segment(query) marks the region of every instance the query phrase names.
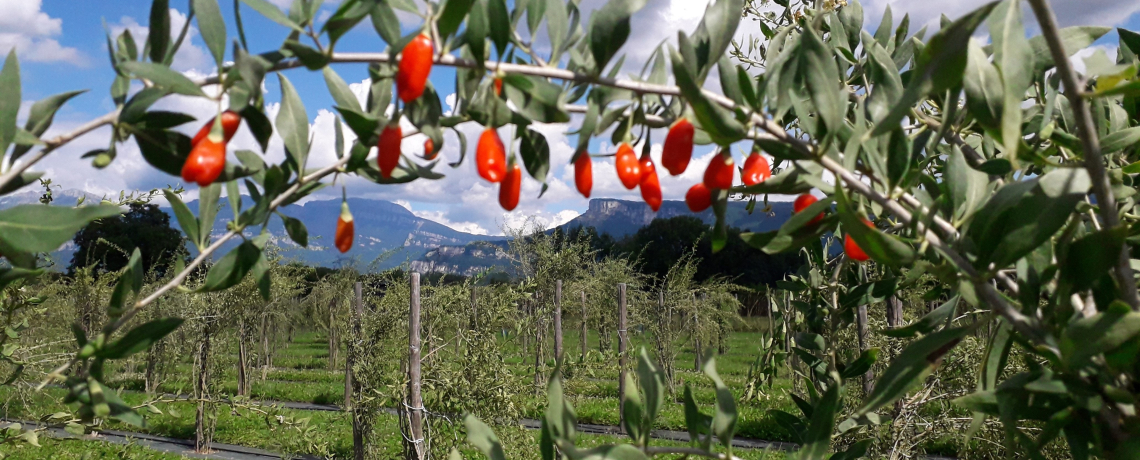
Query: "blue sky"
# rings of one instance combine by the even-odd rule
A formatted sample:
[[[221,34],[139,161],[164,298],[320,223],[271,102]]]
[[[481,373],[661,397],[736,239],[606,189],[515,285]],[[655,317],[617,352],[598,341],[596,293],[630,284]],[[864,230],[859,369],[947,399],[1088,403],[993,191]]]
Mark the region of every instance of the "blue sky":
[[[0,53],[16,47],[21,58],[24,107],[47,95],[78,89],[92,90],[69,103],[57,116],[52,132],[63,132],[114,109],[108,92],[113,76],[107,57],[104,31],[132,30],[138,40],[145,31],[151,2],[142,0],[0,0]],[[470,162],[455,170],[442,166],[447,178],[441,181],[423,181],[397,186],[381,186],[357,179],[345,180],[350,195],[396,201],[420,215],[469,232],[499,234],[503,225],[517,225],[530,215],[549,225],[565,222],[586,209],[588,202],[574,191],[572,168],[566,167],[575,139],[564,134],[574,128],[572,124],[539,126],[552,146],[550,189],[542,199],[537,198],[540,184],[524,180],[523,199],[515,213],[503,213],[496,201],[497,189],[477,179]],[[96,194],[117,194],[119,190],[147,189],[177,184],[181,179],[158,173],[143,162],[132,142],[121,145],[119,159],[104,171],[97,171],[79,157],[84,151],[106,147],[111,132],[105,129],[90,134],[56,152],[36,168],[65,188],[83,189]],[[633,32],[623,51],[629,55],[625,69],[636,72],[660,40],[676,36],[676,29],[693,30],[703,13],[704,0],[654,0],[634,18]],[[299,69],[286,73],[303,97],[315,135],[311,162],[316,165],[332,162],[332,102],[320,73]],[[1062,26],[1082,24],[1116,26],[1140,31],[1140,3],[1133,0],[1062,0],[1053,2]],[[984,2],[977,0],[934,2],[927,0],[865,0],[865,27],[873,31],[889,2],[897,24],[905,12],[911,15],[912,31],[924,24],[936,27],[940,12],[955,18]],[[287,34],[287,30],[243,6],[243,23],[251,50],[259,52],[277,48]],[[190,75],[207,75],[215,69],[193,23],[189,38],[176,57],[174,68]],[[712,152],[698,148],[688,172],[677,178],[661,176],[665,199],[681,199],[689,186],[697,181]],[[613,172],[612,162],[596,159],[594,196],[639,200],[639,192],[622,189]],[[338,51],[382,51],[385,46],[367,19],[338,43]],[[181,111],[203,119],[215,113],[211,101],[172,97],[159,103],[164,109]],[[430,78],[442,95],[454,93],[454,71],[438,65]],[[334,67],[350,85],[368,78],[364,65],[339,65]],[[266,95],[272,120],[280,94],[277,78],[266,78]],[[172,0],[172,20],[176,30],[185,22],[186,0]],[[222,9],[231,39],[237,36],[231,1],[222,1]],[[243,129],[231,144],[231,149],[255,147],[251,136]],[[442,155],[451,162],[458,156],[458,142],[449,134]],[[423,139],[411,138],[403,144],[406,154],[419,154]],[[406,32],[417,28],[420,20],[412,14],[400,14]],[[607,141],[593,140],[590,152],[607,153],[614,151]],[[1115,33],[1099,41],[1096,46],[1114,52]],[[280,139],[272,142],[267,157],[281,159]],[[606,2],[602,0],[582,0],[581,5],[587,13]],[[318,18],[323,20],[337,7],[335,0],[324,5]],[[465,127],[472,148],[481,128],[474,126]],[[757,31],[746,20],[741,25],[741,37]],[[339,197],[339,190],[329,190],[317,199]],[[270,0],[286,8],[291,0]],[[663,133],[654,133],[656,143],[664,139]],[[367,89],[353,86],[363,98]],[[194,131],[199,123],[193,123],[184,129]],[[1033,30],[1032,17],[1026,23]]]

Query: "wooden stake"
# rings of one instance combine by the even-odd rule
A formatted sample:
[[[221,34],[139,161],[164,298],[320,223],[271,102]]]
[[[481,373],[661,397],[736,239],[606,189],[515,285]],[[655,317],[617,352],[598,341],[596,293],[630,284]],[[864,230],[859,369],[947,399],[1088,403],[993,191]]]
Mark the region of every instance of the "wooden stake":
[[[554,356],[556,361],[561,362],[563,351],[562,311],[561,307],[562,287],[562,280],[557,280],[555,284],[554,311]]]
[[[580,338],[581,360],[583,363],[586,357],[587,347],[588,332],[587,329],[587,317],[586,294],[583,289],[581,292],[581,300],[582,312],[581,321]]]
[[[618,299],[619,315],[618,334],[619,374],[619,399],[621,403],[619,407],[620,415],[620,421],[624,421],[624,400],[626,373],[627,307],[627,285],[624,283],[618,283]]]
[[[352,377],[352,364],[355,358],[354,347],[350,346],[348,352],[346,387],[345,407],[351,410],[352,418],[354,460],[364,460],[365,453],[364,436],[364,428],[360,422],[360,414],[356,413],[357,408],[351,403],[357,386]],[[361,338],[362,331],[362,319],[364,315],[362,297],[362,282],[356,282],[354,286],[355,301],[354,307],[352,344]]]
[[[410,292],[409,341],[409,398],[408,407],[411,444],[409,451],[416,460],[426,459],[427,453],[423,427],[423,404],[421,392],[421,374],[420,303],[420,274],[412,272],[410,276]]]
[[[857,325],[859,345],[861,353],[867,351],[869,338],[867,309],[867,305],[859,305],[857,312]],[[870,395],[873,388],[873,372],[869,370],[862,376],[862,385],[866,395]]]

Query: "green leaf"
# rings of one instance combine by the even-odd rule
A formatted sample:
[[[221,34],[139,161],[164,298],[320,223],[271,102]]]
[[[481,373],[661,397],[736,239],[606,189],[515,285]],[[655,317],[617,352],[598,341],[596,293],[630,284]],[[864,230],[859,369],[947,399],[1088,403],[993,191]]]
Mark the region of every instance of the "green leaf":
[[[690,72],[688,65],[682,59],[677,51],[671,47],[670,48],[675,79],[684,97],[690,104],[701,128],[706,131],[717,145],[726,146],[744,138],[745,132],[744,127],[729,111],[714,103],[704,96],[699,85]],[[684,40],[683,32],[678,38]]]
[[[149,56],[152,62],[161,63],[164,61],[170,42],[170,23],[169,0],[153,0],[150,12],[148,38]]]
[[[559,62],[563,51],[563,45],[566,41],[569,30],[567,7],[566,1],[558,0],[530,0],[533,1],[546,1],[547,5],[545,9],[547,32],[551,49],[551,54],[549,62]]]
[[[1061,265],[1061,281],[1072,284],[1074,293],[1088,289],[1099,279],[1107,275],[1120,259],[1120,253],[1124,246],[1125,239],[1128,235],[1128,227],[1121,226],[1097,231],[1089,234],[1075,241],[1069,245]]]
[[[684,408],[686,427],[690,436],[691,442],[695,445],[700,445],[706,449],[706,451],[712,436],[703,438],[702,435],[708,435],[712,418],[701,412],[697,406],[691,390],[690,384],[686,382],[684,388],[683,402]]]
[[[214,58],[218,69],[222,68],[225,60],[226,32],[226,27],[216,0],[192,0],[191,5],[196,16],[200,34]]]
[[[132,131],[144,159],[152,166],[163,172],[176,177],[180,177],[182,167],[191,148],[191,138],[181,133],[164,129],[154,130],[146,130]]]
[[[713,381],[716,393],[716,410],[711,422],[711,430],[726,448],[730,447],[735,431],[738,416],[735,397],[719,376],[716,370],[716,360],[714,354],[710,352],[705,355],[709,357],[702,367],[703,372]]]
[[[840,372],[841,378],[846,379],[855,378],[861,376],[871,369],[871,368],[877,360],[879,352],[879,348],[872,348],[862,352],[858,358],[845,366]]]
[[[290,28],[297,32],[304,32],[300,25],[293,21],[283,12],[276,6],[266,0],[240,0],[244,3],[252,8],[256,11],[270,20],[277,23]]]
[[[4,153],[15,138],[17,126],[17,118],[21,102],[21,85],[19,64],[15,48],[12,48],[8,54],[3,67],[0,71],[0,156]]]
[[[1067,367],[1075,371],[1087,365],[1092,358],[1115,349],[1140,333],[1140,313],[1133,312],[1129,306],[1120,301],[1115,301],[1104,310],[1090,317],[1080,319],[1070,324],[1064,331],[1059,346],[1063,358]]]
[[[817,186],[811,179],[820,176],[823,168],[813,161],[795,161],[792,166],[787,168],[768,179],[756,185],[745,187],[735,187],[732,193],[757,194],[779,194],[792,195],[806,192]]]
[[[327,31],[329,36],[330,47],[359,23],[364,17],[369,15],[374,3],[378,3],[371,1],[344,1],[329,18],[321,28],[322,31]]]
[[[885,336],[898,338],[913,337],[919,334],[926,334],[931,332],[941,324],[945,324],[956,312],[960,297],[956,294],[940,306],[913,323],[903,327],[895,328],[891,328],[880,331]]]
[[[977,40],[971,38],[968,47],[968,60],[963,81],[966,94],[966,102],[970,112],[984,127],[994,130],[999,129],[1004,100],[1004,96],[1001,76],[991,62],[980,44]]]
[[[519,152],[522,158],[523,163],[527,171],[535,180],[545,183],[550,165],[550,151],[549,146],[545,137],[542,133],[527,128],[522,136],[519,148]]]
[[[0,211],[0,252],[6,255],[15,252],[37,253],[54,251],[74,237],[75,233],[94,220],[116,216],[123,212],[118,206],[106,205],[78,207],[46,206],[38,205],[21,205]]]
[[[199,210],[199,237],[201,240],[200,247],[207,247],[210,243],[210,235],[213,229],[219,206],[218,202],[221,194],[221,184],[216,182],[208,186],[200,188],[198,204]]]
[[[490,26],[487,11],[487,0],[476,0],[475,5],[470,10],[466,26],[465,36],[468,48],[477,64],[481,67],[483,62],[487,59],[486,46],[486,41]]]
[[[643,424],[643,418],[645,411],[636,383],[630,373],[624,373],[624,383],[623,387],[624,391],[621,397],[622,426],[625,431],[635,442],[640,442],[644,434],[643,431],[646,427]]]
[[[630,19],[633,14],[645,6],[648,0],[609,0],[602,8],[595,10],[590,18],[589,44],[596,66],[593,73],[600,74],[625,43],[630,33]]]
[[[282,95],[280,108],[276,118],[276,126],[279,134],[283,141],[288,157],[296,171],[304,171],[309,149],[309,126],[308,117],[301,99],[291,82],[283,74],[278,73]]]
[[[1082,26],[1063,28],[1059,33],[1065,53],[1070,56],[1086,48],[1110,31],[1110,27]],[[1043,35],[1038,35],[1028,39],[1033,55],[1033,75],[1039,75],[1055,65],[1048,45]]]
[[[330,94],[337,106],[353,109],[358,112],[363,111],[356,96],[351,90],[344,80],[330,67],[325,67],[322,72]]]
[[[645,397],[644,424],[643,443],[647,443],[649,432],[652,428],[659,412],[664,404],[665,389],[663,372],[651,361],[644,347],[641,347],[637,370],[641,390]]]
[[[240,283],[245,276],[250,272],[261,257],[263,251],[253,241],[246,241],[225,255],[215,264],[211,267],[203,284],[197,292],[215,292],[227,289]]]
[[[185,321],[180,318],[162,318],[145,323],[132,329],[117,341],[102,349],[97,355],[103,358],[110,359],[122,359],[144,350],[176,329]]]
[[[994,46],[994,62],[1001,71],[1004,92],[1003,107],[1001,122],[1001,138],[1007,157],[1016,167],[1018,147],[1022,141],[1022,114],[1021,103],[1025,98],[1025,94],[1034,77],[1032,66],[1034,61],[1032,50],[1025,36],[1025,31],[1021,21],[1020,0],[1006,0],[1000,7],[995,9],[990,19],[990,30]]]
[[[492,429],[473,415],[469,414],[464,417],[464,424],[466,428],[468,443],[472,444],[484,454],[492,460],[505,460],[505,456],[500,442]]]
[[[501,59],[505,52],[506,48],[511,42],[511,32],[513,28],[511,23],[505,0],[487,0],[487,10],[490,29],[489,30],[489,35],[496,48],[496,50]]]
[[[441,39],[445,40],[457,31],[460,25],[467,16],[475,0],[446,0],[443,5],[436,24],[437,29]]]
[[[813,28],[807,26],[801,39],[800,62],[800,71],[819,117],[826,129],[826,133],[838,132],[841,128],[846,114],[846,98],[841,96],[846,92],[846,88],[840,88],[837,83],[839,75],[832,50],[825,44]]]
[[[151,81],[156,87],[165,89],[171,92],[188,96],[207,97],[198,85],[181,73],[159,64],[144,62],[128,61],[120,64],[120,69],[138,78],[142,78]]]
[[[868,305],[884,301],[895,294],[899,289],[899,278],[891,277],[858,285],[849,289],[846,293],[842,293],[839,298],[841,309],[850,309],[862,305]]]
[[[916,256],[914,249],[897,237],[867,226],[863,223],[864,216],[849,202],[842,187],[835,187],[835,194],[838,212],[843,225],[843,230],[846,235],[850,235],[865,253],[878,262],[895,267],[904,267],[912,264]]]
[[[241,113],[243,119],[246,125],[254,136],[263,152],[265,152],[273,132],[273,126],[264,113],[258,108],[251,106],[247,106]]]
[[[163,192],[165,197],[170,204],[180,227],[187,237],[187,239],[197,245],[201,241],[199,237],[199,224],[197,219],[177,194],[168,189],[164,189]],[[199,244],[198,249],[203,249]]]
[[[1100,139],[1101,150],[1105,153],[1111,153],[1127,149],[1140,143],[1140,127],[1134,127],[1111,132]]]
[[[827,390],[814,408],[812,416],[803,440],[804,444],[797,453],[800,459],[823,459],[830,449],[831,441],[831,435],[835,425],[835,418],[839,408],[842,390],[842,385],[837,382],[833,382],[828,385]]]
[[[926,336],[908,345],[891,363],[876,382],[872,392],[853,418],[870,413],[903,397],[909,389],[926,378],[938,366],[943,356],[947,353],[967,334],[972,331],[974,327],[961,327],[944,329]]]
[[[713,65],[722,59],[735,34],[742,16],[741,12],[744,8],[744,2],[740,0],[719,0],[714,3],[708,3],[701,22],[693,34],[692,39],[694,43],[696,54],[696,62],[690,63],[696,74],[698,82],[703,82]]]
[[[282,47],[295,57],[309,70],[316,70],[325,67],[329,62],[330,58],[325,54],[316,49],[295,40],[286,40]]]
[[[917,56],[914,69],[907,87],[899,101],[884,119],[879,121],[875,129],[868,135],[872,137],[887,133],[896,128],[917,102],[931,92],[938,93],[957,86],[962,80],[967,62],[967,47],[970,36],[998,3],[991,2],[958,19],[937,32]]]
[[[954,220],[958,223],[969,218],[988,196],[989,180],[986,174],[970,167],[960,149],[955,144],[952,148],[946,164],[945,182],[950,192],[950,196],[954,211]]]
[[[886,49],[864,31],[863,36],[863,42],[867,47],[869,77],[874,83],[873,90],[867,101],[867,109],[872,120],[880,120],[886,117],[903,93],[903,85],[898,70]]]
[[[1000,268],[1008,266],[1047,241],[1068,221],[1070,215],[1088,191],[1091,184],[1087,171],[1082,168],[1060,168],[1029,180],[1010,183],[999,189],[975,215],[966,235],[977,245],[977,258],[974,265],[980,268],[988,267],[991,263]]]
[[[308,241],[308,234],[307,229],[302,221],[285,215],[281,214],[284,226],[288,235],[292,241],[303,247],[307,247]]]

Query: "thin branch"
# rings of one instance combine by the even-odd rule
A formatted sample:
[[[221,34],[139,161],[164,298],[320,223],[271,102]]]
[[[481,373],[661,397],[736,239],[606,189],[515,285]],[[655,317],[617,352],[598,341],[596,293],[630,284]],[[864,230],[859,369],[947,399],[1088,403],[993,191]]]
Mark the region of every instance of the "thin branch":
[[[1111,229],[1120,226],[1116,202],[1107,173],[1096,130],[1087,102],[1082,95],[1083,87],[1068,58],[1068,53],[1064,48],[1055,16],[1047,0],[1028,0],[1042,29],[1042,33],[1050,49],[1056,69],[1064,84],[1065,95],[1069,100],[1082,143],[1084,163],[1089,173],[1104,227]],[[1124,245],[1114,270],[1114,275],[1125,300],[1132,306],[1133,310],[1140,310],[1140,298],[1132,271],[1130,267],[1127,245]]]

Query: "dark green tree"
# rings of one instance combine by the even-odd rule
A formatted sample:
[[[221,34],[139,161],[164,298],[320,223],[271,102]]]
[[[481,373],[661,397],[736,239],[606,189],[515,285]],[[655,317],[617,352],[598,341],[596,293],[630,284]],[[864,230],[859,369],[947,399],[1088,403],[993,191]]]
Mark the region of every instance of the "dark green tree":
[[[76,270],[92,266],[99,272],[114,272],[120,270],[126,265],[133,250],[137,247],[141,252],[143,268],[162,278],[177,258],[181,258],[185,261],[188,256],[184,238],[180,232],[170,226],[170,216],[161,210],[154,204],[132,203],[128,212],[114,217],[97,220],[89,224],[77,233],[74,239],[77,249],[68,268],[68,274],[74,274]]]
[[[680,259],[696,244],[696,255],[700,260],[694,280],[703,281],[717,275],[723,276],[742,286],[756,286],[762,284],[773,284],[787,273],[793,272],[803,263],[797,254],[781,254],[771,255],[750,246],[739,238],[740,229],[729,228],[730,237],[725,248],[714,254],[708,236],[709,226],[696,217],[688,216],[679,216],[667,219],[657,219],[617,244],[615,251],[631,255],[640,255],[641,272],[662,279],[676,260]]]

